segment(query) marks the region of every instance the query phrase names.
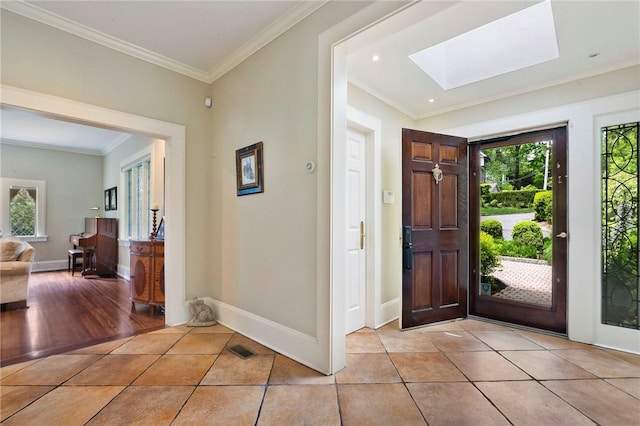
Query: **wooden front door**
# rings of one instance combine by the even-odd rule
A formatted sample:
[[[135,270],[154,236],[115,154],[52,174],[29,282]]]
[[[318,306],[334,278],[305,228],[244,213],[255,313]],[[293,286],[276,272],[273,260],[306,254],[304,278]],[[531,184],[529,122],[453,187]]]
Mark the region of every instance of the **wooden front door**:
[[[401,329],[467,316],[468,270],[468,231],[467,202],[468,198],[467,139],[407,129],[403,129],[402,140],[402,170],[403,202],[402,210],[403,232],[403,265],[402,312]]]

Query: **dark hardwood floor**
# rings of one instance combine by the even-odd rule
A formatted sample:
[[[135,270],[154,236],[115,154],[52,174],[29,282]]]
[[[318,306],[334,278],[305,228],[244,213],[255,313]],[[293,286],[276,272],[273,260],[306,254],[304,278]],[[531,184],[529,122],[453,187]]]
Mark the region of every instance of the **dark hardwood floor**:
[[[28,309],[5,310],[0,313],[0,362],[2,366],[50,355],[149,331],[164,328],[164,315],[160,312],[153,314],[147,305],[136,304],[134,311],[129,298],[129,282],[121,278],[105,278],[85,279],[77,273],[73,277],[66,271],[32,273],[29,283]]]

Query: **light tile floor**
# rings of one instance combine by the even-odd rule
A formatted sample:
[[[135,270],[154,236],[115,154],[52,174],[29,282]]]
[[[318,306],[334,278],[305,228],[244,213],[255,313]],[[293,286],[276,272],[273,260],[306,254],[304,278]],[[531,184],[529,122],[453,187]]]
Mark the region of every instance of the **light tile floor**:
[[[233,425],[510,425],[640,425],[640,356],[590,346],[543,334],[468,319],[401,332],[395,322],[377,330],[364,329],[347,336],[347,367],[333,376],[324,376],[220,325],[203,328],[175,327],[6,367],[0,368],[0,419],[3,425],[196,425],[200,424]],[[244,361],[224,349],[241,343],[258,354]]]

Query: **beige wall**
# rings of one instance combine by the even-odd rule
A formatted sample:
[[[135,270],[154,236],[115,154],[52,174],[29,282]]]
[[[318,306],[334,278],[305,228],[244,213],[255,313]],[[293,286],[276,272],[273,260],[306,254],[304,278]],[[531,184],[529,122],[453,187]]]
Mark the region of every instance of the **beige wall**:
[[[306,161],[317,161],[318,141],[318,36],[322,32],[364,6],[359,2],[337,2],[328,4],[248,59],[213,84],[213,130],[211,168],[211,188],[208,195],[213,198],[210,221],[214,231],[213,239],[222,243],[213,250],[214,264],[221,267],[212,269],[214,297],[221,301],[312,336],[316,335],[316,292],[319,285],[316,281],[317,221],[317,172],[309,174],[305,170]],[[260,141],[264,141],[264,165],[265,193],[236,197],[235,150]],[[317,165],[326,168],[328,164]]]
[[[1,83],[13,86],[155,119],[185,125],[187,129],[186,158],[186,223],[186,297],[201,296],[211,294],[211,266],[211,259],[206,258],[211,251],[212,239],[208,233],[211,228],[210,200],[202,183],[209,182],[210,170],[211,110],[204,107],[203,98],[210,95],[210,86],[206,84],[147,63],[7,11],[2,9],[0,30],[1,42]]]
[[[92,217],[93,212],[89,210],[90,206],[103,206],[103,190],[102,175],[103,165],[101,156],[83,154],[30,147],[3,144],[0,147],[0,177],[9,178],[41,180],[46,181],[47,201],[47,242],[31,242],[36,250],[35,262],[40,263],[37,269],[48,269],[48,265],[59,268],[61,259],[66,268],[67,251],[70,247],[68,235],[84,231],[84,217]]]

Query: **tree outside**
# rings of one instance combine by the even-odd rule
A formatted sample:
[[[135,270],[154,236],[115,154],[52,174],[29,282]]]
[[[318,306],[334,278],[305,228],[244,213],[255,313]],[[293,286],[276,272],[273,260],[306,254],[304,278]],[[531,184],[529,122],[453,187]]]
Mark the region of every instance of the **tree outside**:
[[[10,189],[10,231],[12,236],[34,236],[36,233],[36,198],[35,189],[18,188],[20,189]]]

